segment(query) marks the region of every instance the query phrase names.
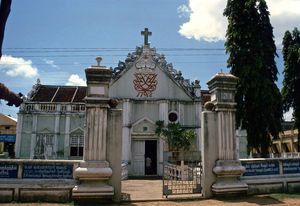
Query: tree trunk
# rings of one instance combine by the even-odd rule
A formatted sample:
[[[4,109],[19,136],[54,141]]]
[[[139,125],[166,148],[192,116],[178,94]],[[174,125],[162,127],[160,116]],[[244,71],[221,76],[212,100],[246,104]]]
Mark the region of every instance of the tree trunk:
[[[269,156],[269,145],[267,141],[263,144],[261,144],[261,157],[264,158],[268,158]]]
[[[1,61],[2,53],[2,46],[4,37],[5,27],[7,20],[8,17],[10,12],[11,4],[12,0],[1,0],[0,11],[0,59]]]

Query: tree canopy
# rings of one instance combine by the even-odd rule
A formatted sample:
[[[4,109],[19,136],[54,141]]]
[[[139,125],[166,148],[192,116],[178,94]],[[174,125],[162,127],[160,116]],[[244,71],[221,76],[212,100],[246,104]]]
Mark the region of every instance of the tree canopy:
[[[300,33],[298,29],[294,28],[293,32],[286,31],[282,42],[283,46],[282,52],[284,61],[284,70],[283,72],[284,76],[283,83],[283,87],[281,91],[283,99],[283,106],[285,111],[287,111],[291,108],[293,108],[293,118],[295,122],[294,126],[300,131]],[[298,132],[298,151],[300,151],[299,145],[300,135]]]
[[[227,5],[224,11],[224,15],[228,18],[228,26],[226,34],[226,51],[229,55],[227,62],[227,67],[231,68],[231,73],[239,78],[237,86],[237,90],[235,98],[237,103],[237,111],[236,115],[237,121],[237,127],[241,126],[247,130],[248,145],[260,152],[265,158],[268,154],[268,149],[271,143],[270,134],[276,138],[281,130],[282,110],[281,94],[275,83],[278,72],[274,58],[277,56],[273,33],[273,28],[270,23],[268,7],[265,0],[228,0]]]
[[[0,60],[2,56],[2,45],[4,37],[5,26],[7,21],[8,16],[9,16],[11,4],[12,0],[1,0],[0,9]]]
[[[167,141],[170,152],[171,151],[188,150],[191,144],[191,141],[196,138],[196,134],[194,131],[185,129],[178,123],[169,123],[165,129],[164,126],[164,121],[160,120],[156,122],[156,128],[155,133],[160,136],[161,135],[165,137]]]

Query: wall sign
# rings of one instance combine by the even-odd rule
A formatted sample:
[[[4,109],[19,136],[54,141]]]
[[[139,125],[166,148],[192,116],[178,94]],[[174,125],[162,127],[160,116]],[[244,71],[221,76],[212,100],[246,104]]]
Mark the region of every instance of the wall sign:
[[[283,170],[283,174],[287,174],[300,173],[300,161],[284,161],[283,163],[282,161]]]
[[[277,162],[269,162],[253,163],[249,163],[243,162],[242,165],[246,168],[246,172],[242,175],[245,176],[251,176],[268,175],[275,175],[279,174],[279,163]]]
[[[71,165],[24,165],[23,168],[23,178],[40,179],[70,179],[74,178],[72,176],[73,166]]]
[[[0,142],[15,142],[16,140],[16,134],[0,134]]]
[[[17,178],[18,169],[18,165],[12,164],[0,164],[0,178]]]

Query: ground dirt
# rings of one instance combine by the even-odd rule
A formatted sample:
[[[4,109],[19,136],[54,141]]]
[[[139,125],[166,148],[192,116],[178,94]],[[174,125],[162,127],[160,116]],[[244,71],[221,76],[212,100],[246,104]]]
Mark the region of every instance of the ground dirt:
[[[110,204],[104,203],[100,205],[117,206],[117,205],[136,206],[157,206],[161,205],[166,206],[177,206],[181,205],[185,206],[208,206],[212,205],[221,206],[226,205],[243,206],[272,205],[276,206],[289,205],[300,205],[300,194],[271,194],[251,196],[244,196],[224,198],[203,199],[200,195],[194,195],[191,199],[191,195],[185,196],[171,195],[167,198],[162,195],[162,180],[126,180],[122,182],[122,192],[123,202],[119,204]],[[0,204],[0,206],[66,206],[75,205],[72,203],[60,204],[44,203],[9,203],[5,204]],[[88,205],[87,203],[82,205]]]
[[[113,206],[117,205],[138,206],[157,206],[161,205],[166,206],[175,206],[179,205],[194,206],[208,206],[212,205],[221,206],[225,205],[243,206],[272,205],[276,206],[289,205],[300,205],[300,198],[287,198],[279,199],[275,198],[270,195],[260,195],[258,196],[253,196],[234,198],[211,199],[185,200],[176,200],[170,201],[172,200],[156,201],[140,201],[130,202],[118,204],[102,204],[104,205]],[[52,203],[54,204],[48,203],[8,203],[6,204],[0,204],[2,206],[59,206],[69,206],[73,204],[58,204]]]

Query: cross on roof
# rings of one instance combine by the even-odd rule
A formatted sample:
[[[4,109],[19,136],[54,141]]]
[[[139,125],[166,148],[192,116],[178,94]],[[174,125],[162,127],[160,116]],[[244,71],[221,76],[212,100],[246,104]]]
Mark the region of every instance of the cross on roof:
[[[148,28],[144,28],[146,29],[143,31],[141,31],[141,35],[145,36],[144,37],[144,45],[149,45],[148,40],[148,36],[151,36],[152,34],[152,32],[150,32],[149,33]]]

